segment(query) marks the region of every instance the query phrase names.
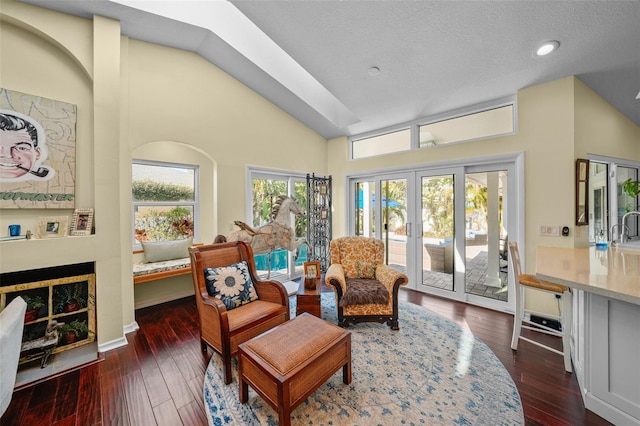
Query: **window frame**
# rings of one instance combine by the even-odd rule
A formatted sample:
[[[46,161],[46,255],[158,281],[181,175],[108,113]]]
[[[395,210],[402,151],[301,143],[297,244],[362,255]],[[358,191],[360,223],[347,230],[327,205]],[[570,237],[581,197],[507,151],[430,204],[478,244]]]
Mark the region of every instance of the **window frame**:
[[[427,117],[422,117],[412,121],[390,126],[372,131],[350,136],[348,140],[348,161],[355,161],[364,160],[385,155],[391,155],[403,152],[426,149],[463,143],[467,143],[479,141],[516,134],[518,130],[518,110],[517,97],[513,95],[482,103],[470,106]],[[513,131],[511,132],[479,137],[452,142],[441,145],[429,146],[420,147],[420,127],[432,124],[485,112],[509,106],[512,106],[512,123]],[[354,158],[353,153],[353,143],[367,139],[374,138],[388,134],[402,131],[410,128],[410,138],[411,142],[409,150],[397,151],[365,157]]]
[[[199,209],[200,205],[199,200],[199,165],[182,163],[177,163],[161,161],[138,159],[132,159],[131,167],[133,172],[134,165],[140,165],[177,168],[193,170],[194,174],[194,201],[179,201],[175,202],[169,201],[158,202],[142,201],[134,201],[132,192],[132,227],[131,232],[134,250],[138,250],[142,249],[142,245],[135,237],[135,217],[136,207],[141,206],[187,206],[191,208],[193,212],[192,220],[194,225],[193,234],[194,241],[198,241],[199,235]],[[133,184],[133,176],[132,181]]]
[[[295,183],[300,182],[306,184],[306,174],[298,172],[276,169],[272,169],[261,167],[248,166],[246,183],[247,187],[246,194],[246,204],[245,217],[248,223],[253,224],[253,179],[275,179],[287,181],[287,195],[291,196],[295,195]],[[286,278],[291,279],[303,275],[303,270],[302,266],[297,267],[293,261],[293,253],[289,251],[288,260],[288,273]]]

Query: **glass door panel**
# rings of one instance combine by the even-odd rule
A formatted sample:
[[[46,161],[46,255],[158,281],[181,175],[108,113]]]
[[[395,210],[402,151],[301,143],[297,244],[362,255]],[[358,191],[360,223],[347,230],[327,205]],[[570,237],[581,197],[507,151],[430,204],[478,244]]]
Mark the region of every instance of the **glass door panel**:
[[[265,174],[256,174],[252,181],[252,227],[257,228],[270,222],[273,208],[280,195],[288,195],[296,199],[300,206],[306,211],[306,182],[305,178],[272,176]],[[262,278],[269,277],[281,281],[285,280],[302,273],[303,265],[307,258],[307,247],[304,243],[297,251],[289,251],[285,249],[277,249],[270,253],[264,253],[254,254],[255,263],[258,275]],[[306,237],[306,216],[297,218],[291,215],[290,227],[294,229],[296,238]]]
[[[407,179],[390,179],[381,181],[381,185],[382,239],[385,244],[385,263],[394,268],[402,272],[406,272],[407,268],[407,261],[408,231],[410,232],[407,222]]]
[[[590,188],[589,201],[589,215],[588,219],[589,225],[589,240],[593,242],[600,231],[609,229],[607,213],[608,207],[607,189],[608,183],[608,164],[591,161],[589,169],[589,184]]]
[[[375,236],[376,211],[375,206],[375,191],[376,187],[374,181],[355,182],[355,234],[357,235],[371,237]]]
[[[303,264],[309,259],[308,252],[308,248],[307,244],[301,244],[297,250],[290,252],[290,256],[292,257],[293,275],[296,276],[303,273]],[[306,180],[300,179],[292,179],[293,191],[293,195],[304,212],[307,212],[307,198],[306,194],[307,190]],[[294,219],[295,239],[306,238],[307,234],[307,217],[305,215]]]
[[[637,209],[636,199],[631,197],[625,193],[622,187],[626,180],[636,181],[638,170],[635,168],[626,167],[618,165],[617,168],[616,179],[616,183],[618,198],[618,207],[617,218],[612,219],[614,223],[619,223],[622,227],[622,219],[625,214],[630,211],[636,211]],[[631,238],[638,236],[638,216],[634,216],[627,217],[627,220],[625,224],[628,229],[625,230],[627,236]],[[607,230],[605,228],[605,235],[607,234]]]
[[[422,240],[421,244],[422,262],[422,285],[454,292],[454,175],[443,175],[441,176],[422,176],[421,181],[421,202]]]
[[[469,173],[465,175],[465,293],[502,301],[508,301],[508,277],[507,244],[508,240],[506,219],[507,205],[507,171],[492,171],[477,173]]]

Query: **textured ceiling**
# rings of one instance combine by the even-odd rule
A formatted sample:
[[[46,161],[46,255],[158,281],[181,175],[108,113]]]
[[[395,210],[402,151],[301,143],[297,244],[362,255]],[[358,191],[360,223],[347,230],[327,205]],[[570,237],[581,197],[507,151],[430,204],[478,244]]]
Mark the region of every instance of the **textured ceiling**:
[[[437,115],[516,94],[521,88],[574,75],[640,126],[640,100],[634,99],[640,90],[640,1],[634,1],[334,1],[233,1],[232,15],[242,12],[236,25],[217,24],[214,20],[232,5],[226,2],[224,11],[210,2],[174,1],[157,2],[126,0],[110,1],[22,0],[27,3],[88,17],[97,14],[121,20],[123,33],[131,37],[194,51],[211,61],[327,138],[357,134]],[[242,50],[243,34],[249,39],[253,31],[247,24],[257,26],[282,52],[268,50],[268,42],[262,53]],[[533,52],[540,43],[548,40],[559,40],[561,45],[558,51],[544,58],[534,57]],[[373,65],[382,71],[373,77],[367,72]]]

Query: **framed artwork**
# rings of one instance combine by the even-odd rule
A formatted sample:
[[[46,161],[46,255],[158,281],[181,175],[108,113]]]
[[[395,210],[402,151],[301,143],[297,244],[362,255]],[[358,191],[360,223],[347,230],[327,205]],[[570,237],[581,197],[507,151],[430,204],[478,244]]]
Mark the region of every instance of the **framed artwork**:
[[[577,226],[588,225],[589,200],[588,196],[589,184],[589,160],[585,159],[576,159],[575,203],[576,223]]]
[[[39,219],[37,231],[37,238],[49,238],[62,237],[67,235],[69,222],[69,218],[66,216],[52,216],[50,217],[40,217]]]
[[[323,220],[327,220],[329,215],[328,209],[324,209],[324,208],[320,210],[320,219]]]
[[[72,217],[71,226],[71,235],[76,236],[91,235],[93,222],[94,212],[93,208],[87,208],[85,209],[75,209],[74,213]]]
[[[326,196],[328,193],[328,185],[325,183],[321,183],[323,184],[319,184],[319,191],[320,195]]]
[[[77,116],[77,106],[65,102],[19,92],[0,87],[0,125],[3,131],[2,141],[6,151],[3,155],[3,166],[0,170],[0,192],[3,196],[0,200],[0,209],[73,209],[75,205],[76,120]],[[24,139],[19,139],[18,135],[29,135]]]
[[[321,273],[320,268],[320,263],[317,261],[311,261],[309,262],[305,262],[303,266],[304,270],[304,274],[305,278],[320,278]]]

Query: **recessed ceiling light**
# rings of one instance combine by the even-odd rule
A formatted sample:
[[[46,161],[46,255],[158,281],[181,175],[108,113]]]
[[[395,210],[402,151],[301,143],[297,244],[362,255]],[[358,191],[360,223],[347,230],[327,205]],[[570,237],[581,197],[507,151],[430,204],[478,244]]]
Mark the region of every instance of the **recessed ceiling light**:
[[[637,96],[635,98],[636,100],[640,100],[640,91]]]
[[[379,67],[375,66],[374,66],[370,68],[369,67],[368,74],[372,76],[378,75],[380,72],[381,71]]]
[[[548,41],[543,44],[536,50],[536,54],[539,56],[544,56],[549,54],[558,49],[558,48],[560,44],[558,41]]]

